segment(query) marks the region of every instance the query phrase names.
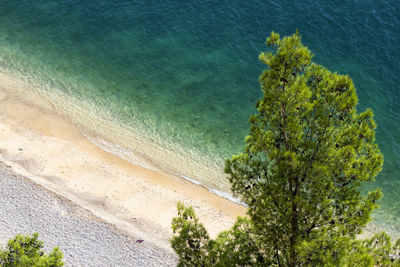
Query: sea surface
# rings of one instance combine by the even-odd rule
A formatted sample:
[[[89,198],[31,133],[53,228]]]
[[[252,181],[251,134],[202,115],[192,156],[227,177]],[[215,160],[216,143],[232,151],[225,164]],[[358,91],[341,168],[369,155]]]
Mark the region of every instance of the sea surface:
[[[374,183],[364,187],[364,191],[377,187],[382,188],[384,195],[380,209],[374,213],[373,223],[378,227],[397,234],[400,229],[400,0],[298,1],[281,1],[190,0],[186,1],[160,0],[137,1],[119,0],[110,1],[100,0],[38,0],[34,1],[2,0],[0,4],[0,71],[21,78],[52,102],[59,113],[73,121],[88,138],[104,149],[148,168],[162,169],[218,190],[228,191],[229,186],[222,171],[225,159],[242,150],[248,130],[248,117],[255,112],[254,104],[261,95],[258,78],[265,66],[258,62],[259,53],[266,50],[265,39],[272,30],[288,36],[298,30],[305,44],[313,51],[315,61],[338,73],[349,74],[353,79],[360,99],[358,109],[362,111],[369,107],[373,109],[378,124],[377,140],[385,158],[384,168]]]

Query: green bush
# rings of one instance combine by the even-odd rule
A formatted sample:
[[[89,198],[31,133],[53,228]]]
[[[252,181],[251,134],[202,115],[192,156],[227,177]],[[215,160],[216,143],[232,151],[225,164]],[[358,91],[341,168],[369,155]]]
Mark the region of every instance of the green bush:
[[[43,241],[38,240],[38,234],[34,233],[32,237],[28,235],[24,236],[19,234],[10,240],[4,250],[0,249],[0,265],[6,267],[13,267],[44,266],[48,267],[63,266],[62,258],[63,258],[62,253],[58,247],[53,248],[53,249],[49,255],[46,255],[43,251]]]

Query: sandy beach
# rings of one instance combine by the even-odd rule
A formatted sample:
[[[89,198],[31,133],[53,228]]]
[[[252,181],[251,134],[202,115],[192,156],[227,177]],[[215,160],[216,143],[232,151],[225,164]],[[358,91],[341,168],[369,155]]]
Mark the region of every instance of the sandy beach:
[[[193,207],[213,238],[219,232],[230,227],[237,216],[245,214],[245,208],[212,193],[207,189],[187,181],[179,177],[165,173],[159,170],[151,170],[135,165],[101,149],[88,140],[71,122],[56,113],[52,104],[39,95],[34,94],[27,84],[0,72],[0,159],[12,173],[22,176],[36,184],[88,211],[100,220],[116,228],[118,232],[137,239],[142,239],[153,246],[172,253],[168,240],[173,235],[170,226],[172,218],[176,215],[176,204],[179,200]],[[30,214],[25,214],[25,218],[28,222]]]

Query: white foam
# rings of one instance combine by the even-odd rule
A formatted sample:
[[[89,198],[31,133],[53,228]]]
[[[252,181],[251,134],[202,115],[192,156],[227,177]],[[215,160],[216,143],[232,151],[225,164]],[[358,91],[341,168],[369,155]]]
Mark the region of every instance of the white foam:
[[[235,197],[229,193],[212,188],[208,188],[210,192],[211,192],[230,201],[247,207],[247,205],[238,198]]]
[[[189,177],[181,175],[179,175],[179,176],[188,181],[194,184],[205,187],[207,189],[212,193],[219,196],[224,198],[230,201],[247,207],[247,205],[238,198],[235,197],[231,194],[227,192],[222,191],[217,189],[204,186],[201,182]]]
[[[203,186],[203,184],[201,182],[189,177],[183,175],[179,175],[179,176],[188,181],[194,184],[201,186]]]

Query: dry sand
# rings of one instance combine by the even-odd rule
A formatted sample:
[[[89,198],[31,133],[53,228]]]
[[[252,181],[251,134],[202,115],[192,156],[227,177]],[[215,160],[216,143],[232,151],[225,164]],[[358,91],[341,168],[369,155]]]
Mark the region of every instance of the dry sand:
[[[148,242],[140,242],[141,240],[124,234],[95,216],[91,212],[60,196],[53,193],[25,177],[12,173],[8,167],[0,162],[0,246],[4,246],[11,237],[19,233],[30,234],[36,232],[40,233],[39,239],[44,241],[44,251],[49,254],[53,247],[57,246],[62,250],[64,266],[157,266],[177,266],[177,256],[173,253]]]
[[[213,238],[220,231],[230,227],[237,216],[245,214],[245,208],[218,196],[204,188],[172,175],[158,171],[150,170],[132,164],[99,148],[82,135],[72,123],[56,114],[52,105],[43,98],[30,92],[28,85],[5,74],[0,74],[0,160],[11,167],[14,172],[29,178],[34,182],[90,211],[103,220],[113,225],[126,234],[138,237],[170,251],[168,239],[173,235],[170,226],[172,218],[176,215],[176,202],[181,201],[188,205],[192,205]]]

